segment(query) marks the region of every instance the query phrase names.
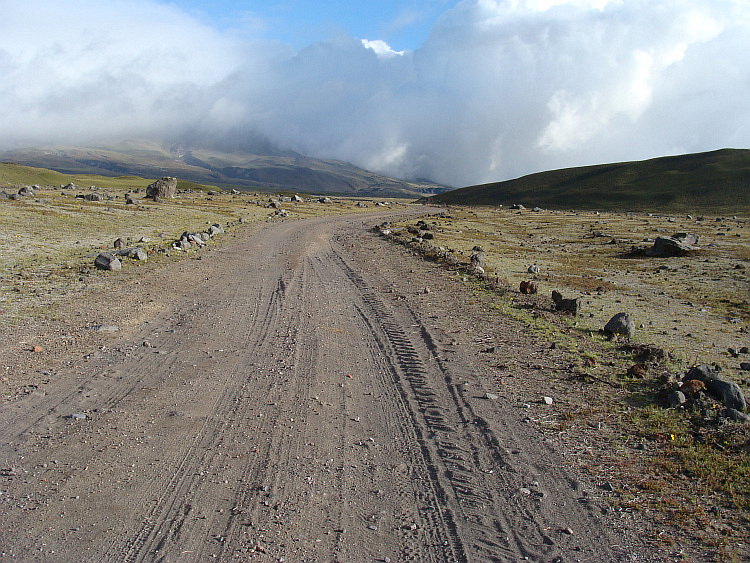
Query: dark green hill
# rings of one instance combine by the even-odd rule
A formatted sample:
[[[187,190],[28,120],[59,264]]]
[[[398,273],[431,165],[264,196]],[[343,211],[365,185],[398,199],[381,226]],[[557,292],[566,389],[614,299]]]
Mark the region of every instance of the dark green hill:
[[[273,190],[355,196],[420,197],[445,191],[445,187],[430,182],[404,181],[382,176],[341,161],[313,159],[294,153],[259,155],[237,150],[229,151],[177,145],[167,146],[157,142],[143,141],[126,141],[116,145],[96,148],[64,147],[29,148],[0,152],[0,160],[71,174],[96,174],[106,176],[136,175],[147,178],[171,176],[201,184],[253,190]]]
[[[443,193],[429,198],[431,202],[460,205],[486,205],[491,206],[519,204],[555,209],[588,209],[620,211],[716,211],[724,213],[750,213],[750,149],[723,149],[717,151],[659,158],[643,161],[598,165],[556,170],[538,173],[507,181],[467,187]]]

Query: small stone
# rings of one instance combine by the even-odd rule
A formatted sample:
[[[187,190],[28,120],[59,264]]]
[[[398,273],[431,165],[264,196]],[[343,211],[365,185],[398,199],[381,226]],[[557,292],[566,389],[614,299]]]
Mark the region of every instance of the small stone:
[[[75,413],[71,415],[70,418],[74,420],[84,420],[87,418],[86,414],[82,413]]]
[[[489,392],[485,394],[485,398],[491,400],[495,400],[499,399],[499,396],[497,394],[491,393],[490,394]]]
[[[376,531],[378,529],[376,525],[372,524],[373,525],[369,525],[368,528],[369,529],[373,531]]]
[[[686,398],[685,394],[681,391],[673,391],[667,396],[667,401],[670,407],[678,407],[686,402]]]
[[[750,362],[744,362],[740,363],[740,369],[743,371],[750,371]]]
[[[40,353],[43,352],[44,349],[40,346],[39,345],[35,345],[32,349],[32,352],[36,353]]]
[[[544,403],[548,405],[552,405],[553,403],[553,398],[546,396],[543,399]]]
[[[574,533],[572,529],[570,528],[566,528],[562,529],[562,532],[568,535],[574,535]]]

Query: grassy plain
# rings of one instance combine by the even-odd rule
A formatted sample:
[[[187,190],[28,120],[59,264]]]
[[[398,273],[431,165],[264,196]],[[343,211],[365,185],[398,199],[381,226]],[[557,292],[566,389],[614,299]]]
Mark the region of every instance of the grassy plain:
[[[265,207],[271,195],[242,192],[237,194],[183,181],[178,182],[178,197],[156,203],[145,198],[145,189],[153,180],[130,176],[111,178],[103,176],[71,175],[17,165],[0,164],[0,190],[15,194],[21,185],[39,184],[34,196],[13,200],[0,200],[0,314],[0,323],[9,324],[33,314],[48,313],[55,301],[83,295],[105,282],[92,265],[98,252],[113,250],[113,242],[120,237],[127,246],[141,246],[148,250],[150,258],[147,262],[125,261],[122,276],[158,266],[161,261],[193,257],[190,253],[171,250],[171,244],[185,232],[205,231],[212,223],[233,224],[235,229],[248,228],[269,218],[274,210]],[[330,204],[321,204],[314,198],[301,203],[283,203],[292,218],[368,210],[355,206],[356,200],[336,199]],[[76,195],[101,194],[103,201],[86,201]],[[126,204],[125,193],[131,193],[138,203]],[[73,182],[77,188],[63,188]]]

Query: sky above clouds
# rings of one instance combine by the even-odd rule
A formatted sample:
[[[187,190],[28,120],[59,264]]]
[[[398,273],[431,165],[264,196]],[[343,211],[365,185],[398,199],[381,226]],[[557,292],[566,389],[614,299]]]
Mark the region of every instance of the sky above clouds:
[[[336,158],[397,177],[426,178],[456,186],[508,179],[548,169],[718,149],[750,147],[750,4],[745,0],[461,0],[344,1],[137,0],[0,0],[0,148],[38,145],[103,143],[135,137],[250,149],[262,142],[317,157]]]

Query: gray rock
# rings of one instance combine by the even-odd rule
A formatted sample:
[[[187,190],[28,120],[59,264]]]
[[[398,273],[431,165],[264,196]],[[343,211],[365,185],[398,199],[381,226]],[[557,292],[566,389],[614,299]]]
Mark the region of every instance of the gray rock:
[[[145,261],[148,259],[148,255],[146,251],[141,247],[137,247],[129,250],[128,258],[134,259],[140,261]]]
[[[672,391],[667,397],[667,402],[670,407],[674,408],[679,406],[685,404],[686,400],[685,394],[681,391]]]
[[[484,251],[475,251],[471,254],[470,259],[471,263],[474,268],[483,268],[485,264],[485,259],[486,257]]]
[[[173,177],[164,177],[149,185],[146,189],[146,197],[153,198],[154,200],[166,198],[173,198],[176,192],[177,186],[177,179]]]
[[[750,362],[741,362],[740,365],[740,369],[743,371],[750,371]]]
[[[737,384],[723,379],[707,365],[703,364],[692,368],[688,371],[683,380],[696,379],[702,381],[706,386],[706,390],[711,394],[722,401],[726,407],[740,411],[745,411],[747,406],[747,402],[741,389]]]
[[[109,271],[120,270],[122,266],[120,260],[113,255],[109,253],[100,253],[95,259],[94,265],[95,263],[96,268]]]
[[[33,187],[29,186],[25,186],[21,188],[20,188],[18,192],[16,193],[20,196],[25,197],[29,197],[34,196],[34,191]]]
[[[553,290],[552,293],[552,299],[555,305],[555,310],[563,312],[568,312],[576,316],[580,313],[580,298],[573,299],[565,298],[557,291]]]
[[[530,266],[529,266],[527,270],[529,274],[536,274],[540,272],[540,268],[538,265],[534,264]]]
[[[114,241],[113,246],[114,248],[119,250],[120,248],[121,250],[124,244],[123,240],[120,238],[118,238]]]
[[[186,238],[192,243],[195,244],[200,247],[205,246],[205,243],[202,236],[200,234],[196,233],[189,233]]]
[[[633,338],[635,331],[635,324],[627,313],[622,312],[613,316],[606,324],[604,328],[604,333],[614,336],[620,335],[625,336],[629,339]]]
[[[319,203],[328,204],[334,203],[333,202],[330,198],[326,197],[325,197],[318,199]]]
[[[652,257],[662,257],[685,256],[691,251],[699,249],[696,245],[699,239],[696,235],[685,233],[677,233],[670,237],[657,237],[652,248],[646,250],[646,255]]]
[[[105,197],[100,194],[96,193],[88,193],[90,194],[85,194],[83,198],[85,201],[98,202],[103,201]]]
[[[733,408],[726,408],[723,414],[729,419],[738,422],[750,422],[750,416]]]
[[[224,231],[220,224],[214,224],[209,227],[208,233],[212,236],[223,233]]]

